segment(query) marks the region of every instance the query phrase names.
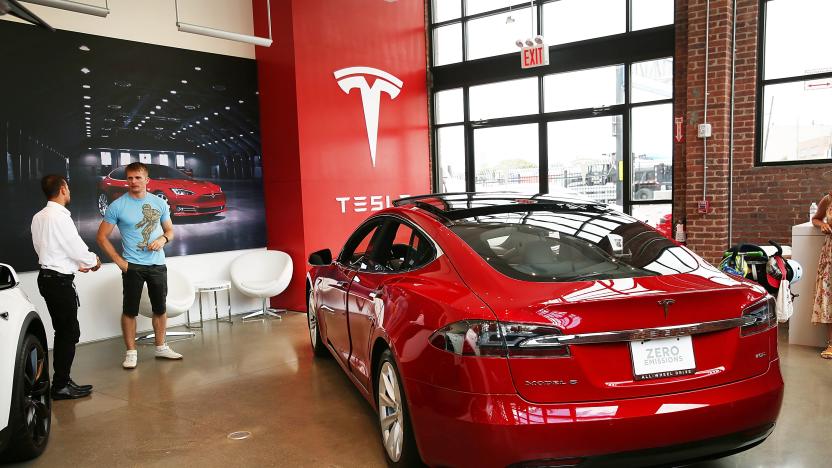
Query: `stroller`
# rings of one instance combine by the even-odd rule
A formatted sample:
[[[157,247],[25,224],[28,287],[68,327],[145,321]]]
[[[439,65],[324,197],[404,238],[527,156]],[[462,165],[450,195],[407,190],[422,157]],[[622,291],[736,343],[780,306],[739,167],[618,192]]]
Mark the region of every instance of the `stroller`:
[[[769,294],[776,297],[780,288],[781,281],[785,279],[791,283],[797,282],[802,276],[802,268],[797,261],[784,259],[782,255],[783,251],[781,246],[773,240],[768,241],[774,248],[773,253],[767,253],[765,248],[752,244],[738,244],[725,251],[719,269],[727,273],[753,280],[763,286]]]
[[[778,322],[787,322],[793,313],[793,301],[796,296],[791,291],[791,284],[799,281],[802,276],[802,268],[799,263],[791,259],[785,260],[782,255],[782,247],[777,243],[771,240],[768,242],[775,248],[768,247],[769,253],[765,248],[751,244],[738,244],[725,252],[719,268],[724,272],[750,279],[762,285],[769,294],[776,298],[774,302],[774,312]]]

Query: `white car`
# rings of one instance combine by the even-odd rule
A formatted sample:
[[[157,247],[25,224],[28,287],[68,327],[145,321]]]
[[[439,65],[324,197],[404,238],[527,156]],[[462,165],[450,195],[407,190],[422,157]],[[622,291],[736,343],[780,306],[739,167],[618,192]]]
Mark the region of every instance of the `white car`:
[[[11,266],[0,263],[0,462],[26,460],[39,456],[44,450],[48,441],[51,425],[50,375],[46,336],[42,319],[24,292],[20,289],[17,274]]]

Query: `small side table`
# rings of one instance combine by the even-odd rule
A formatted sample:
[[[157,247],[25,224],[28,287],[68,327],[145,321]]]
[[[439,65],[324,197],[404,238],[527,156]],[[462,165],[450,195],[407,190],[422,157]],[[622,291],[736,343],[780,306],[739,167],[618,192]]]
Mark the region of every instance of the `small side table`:
[[[210,294],[213,293],[213,298],[215,314],[215,318],[218,322],[221,321],[233,324],[232,319],[230,294],[231,286],[230,281],[220,280],[208,280],[195,283],[196,293],[196,298],[199,303],[199,326],[191,322],[190,315],[190,308],[188,311],[186,327],[193,329],[201,329],[203,326],[203,316],[202,295],[206,293]],[[220,319],[218,308],[218,291],[226,291],[227,301],[227,318]]]

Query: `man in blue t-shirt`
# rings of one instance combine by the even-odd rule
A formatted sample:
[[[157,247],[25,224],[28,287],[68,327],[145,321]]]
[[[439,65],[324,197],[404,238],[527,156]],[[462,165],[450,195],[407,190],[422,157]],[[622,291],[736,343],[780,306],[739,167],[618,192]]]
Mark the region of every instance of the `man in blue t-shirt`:
[[[147,283],[149,299],[152,307],[156,349],[155,354],[156,358],[181,359],[182,355],[173,351],[165,342],[166,321],[167,272],[163,247],[173,240],[174,233],[167,201],[147,192],[148,170],[144,164],[136,161],[125,168],[128,192],[110,204],[100,225],[97,235],[97,243],[122,271],[123,293],[123,305],[121,323],[124,340],[127,350],[123,365],[126,370],[137,366],[136,335],[136,323],[143,286]],[[122,255],[118,253],[108,238],[117,225],[122,239]]]

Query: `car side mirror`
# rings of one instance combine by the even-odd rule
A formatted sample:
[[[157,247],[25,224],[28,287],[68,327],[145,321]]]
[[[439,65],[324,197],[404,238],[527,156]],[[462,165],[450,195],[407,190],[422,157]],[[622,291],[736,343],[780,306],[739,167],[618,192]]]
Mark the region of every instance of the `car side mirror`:
[[[9,289],[15,287],[19,284],[19,280],[14,268],[9,265],[5,264],[0,264],[0,290]]]
[[[332,264],[332,252],[328,249],[324,249],[312,253],[309,257],[308,263],[313,266],[327,266]]]

